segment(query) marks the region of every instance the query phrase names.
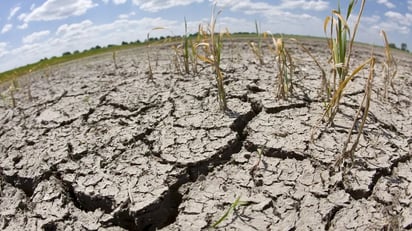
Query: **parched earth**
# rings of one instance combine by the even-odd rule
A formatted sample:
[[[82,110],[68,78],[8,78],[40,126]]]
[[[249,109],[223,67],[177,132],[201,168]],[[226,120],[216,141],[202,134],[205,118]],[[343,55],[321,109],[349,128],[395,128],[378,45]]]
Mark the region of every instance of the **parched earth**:
[[[382,96],[383,82],[382,67],[384,56],[380,48],[374,48],[377,60],[370,112],[353,161],[347,159],[339,169],[335,166],[364,93],[364,87],[368,72],[364,70],[349,84],[333,126],[319,126],[315,142],[311,142],[311,135],[323,112],[325,105],[319,94],[321,87],[321,73],[311,58],[294,43],[286,43],[295,61],[294,93],[286,100],[277,99],[275,90],[277,68],[274,62],[274,55],[265,47],[265,64],[258,63],[244,39],[226,46],[222,66],[230,111],[223,113],[218,110],[217,89],[211,68],[203,64],[198,66],[199,74],[182,75],[176,70],[171,47],[167,45],[151,48],[149,52],[153,60],[153,81],[148,81],[147,48],[117,52],[117,69],[110,54],[60,65],[21,78],[15,93],[16,107],[12,108],[10,93],[4,89],[0,110],[0,230],[206,230],[219,220],[237,199],[241,201],[217,227],[219,230],[412,230],[412,108],[411,104],[412,80],[412,56],[402,53],[394,53],[398,66],[398,73],[386,101]],[[329,72],[330,67],[325,41],[303,40],[304,44]],[[359,64],[368,58],[372,47],[356,46],[353,61]]]

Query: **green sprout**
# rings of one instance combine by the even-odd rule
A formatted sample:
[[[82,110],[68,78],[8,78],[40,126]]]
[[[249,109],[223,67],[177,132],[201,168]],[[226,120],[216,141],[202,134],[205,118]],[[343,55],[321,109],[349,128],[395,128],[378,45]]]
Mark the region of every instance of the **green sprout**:
[[[242,201],[240,200],[241,196],[238,196],[228,209],[216,222],[212,224],[212,228],[217,228],[217,226],[227,219],[230,214],[234,211],[240,206],[245,206],[250,204],[250,202],[246,201]]]

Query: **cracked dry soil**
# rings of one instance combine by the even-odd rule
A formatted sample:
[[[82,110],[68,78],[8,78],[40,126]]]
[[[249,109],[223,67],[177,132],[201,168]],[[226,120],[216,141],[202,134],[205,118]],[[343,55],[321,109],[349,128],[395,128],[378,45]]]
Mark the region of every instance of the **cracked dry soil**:
[[[218,230],[405,230],[412,229],[412,167],[411,154],[412,138],[411,103],[412,81],[412,57],[401,53],[393,54],[398,61],[398,74],[394,81],[396,92],[390,89],[387,102],[382,99],[383,78],[381,68],[384,58],[382,49],[375,48],[377,63],[370,113],[353,163],[337,172],[332,167],[339,154],[362,96],[367,72],[363,72],[352,82],[347,90],[334,126],[326,128],[314,143],[310,142],[311,129],[323,112],[324,105],[319,96],[320,72],[309,56],[293,44],[287,44],[298,67],[295,72],[294,93],[288,100],[275,99],[276,67],[273,56],[266,46],[264,66],[257,63],[245,40],[239,40],[227,47],[222,63],[230,113],[224,114],[218,111],[217,92],[211,67],[200,66],[199,75],[183,75],[176,73],[172,62],[170,46],[166,45],[152,48],[151,55],[155,60],[154,81],[147,81],[147,60],[144,48],[119,52],[115,70],[111,54],[103,55],[61,65],[20,78],[19,89],[15,94],[17,106],[13,109],[8,98],[0,102],[0,230],[205,230],[221,217],[238,196],[249,205],[239,207],[218,226]],[[329,67],[325,41],[305,39],[304,43],[325,67]],[[357,46],[354,59],[355,63],[368,59],[371,47]]]

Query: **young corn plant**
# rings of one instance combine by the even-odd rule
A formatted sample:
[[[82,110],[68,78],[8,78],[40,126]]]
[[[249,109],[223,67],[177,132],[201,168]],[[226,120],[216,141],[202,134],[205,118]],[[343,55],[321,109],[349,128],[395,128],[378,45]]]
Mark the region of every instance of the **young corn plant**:
[[[391,87],[394,92],[396,92],[396,91],[393,84],[393,80],[397,73],[397,64],[394,58],[391,53],[387,36],[386,32],[382,29],[381,34],[383,36],[385,47],[385,60],[383,64],[384,85],[383,96],[384,100],[388,100],[388,90],[389,86]]]
[[[17,106],[15,96],[14,97],[15,92],[17,89],[17,85],[15,84],[15,80],[13,80],[11,85],[10,86],[8,90],[9,90],[10,97],[12,106],[12,108],[15,108]]]
[[[348,132],[348,136],[345,142],[340,156],[337,160],[335,165],[338,167],[342,164],[345,159],[350,158],[353,162],[355,152],[360,138],[363,133],[364,128],[368,114],[370,106],[371,96],[374,76],[375,60],[373,53],[369,59],[360,66],[359,66],[357,70],[362,69],[368,65],[369,65],[369,75],[366,81],[365,86],[364,95],[362,100],[360,104],[354,119],[352,126]],[[354,78],[352,73],[349,78],[345,79],[345,84]],[[355,139],[352,143],[352,135],[355,130],[357,134]],[[348,146],[351,144],[350,148]]]
[[[297,43],[303,50],[306,53],[310,56],[317,66],[321,72],[321,85],[322,91],[326,92],[326,95],[327,99],[330,99],[331,97],[330,87],[329,82],[326,77],[326,73],[324,69],[320,63],[318,61],[312,54],[308,48],[307,48],[301,43],[297,40],[293,38],[290,40],[293,41]]]
[[[220,224],[227,219],[230,214],[235,211],[238,207],[242,206],[246,206],[250,204],[250,202],[246,201],[242,201],[240,200],[241,196],[238,196],[228,209],[216,222],[212,224],[212,228],[215,228],[215,230],[218,226]]]
[[[336,166],[340,166],[345,159],[349,158],[353,160],[355,152],[364,128],[368,115],[370,105],[372,88],[374,75],[375,59],[373,52],[370,58],[357,67],[352,67],[350,61],[352,49],[355,37],[365,5],[365,0],[362,0],[359,13],[352,32],[347,22],[357,1],[351,0],[348,5],[348,9],[345,19],[341,14],[340,5],[337,10],[332,11],[333,17],[327,17],[325,20],[324,29],[326,34],[327,25],[331,22],[330,29],[331,38],[328,41],[329,49],[331,50],[333,67],[332,71],[333,75],[333,83],[331,91],[333,93],[320,121],[324,121],[327,117],[327,124],[333,124],[333,120],[338,111],[339,104],[344,92],[348,85],[362,69],[363,70],[369,66],[369,75],[366,81],[365,86],[364,95],[354,118],[352,126],[348,132],[348,137],[344,144],[340,155],[336,161]],[[352,140],[354,131],[358,134],[353,142]],[[353,68],[352,72],[348,71]]]
[[[31,88],[32,82],[31,77],[28,77],[27,92],[28,98],[31,103],[33,100],[33,98]],[[29,73],[33,72],[31,70],[30,69]]]
[[[113,51],[112,54],[112,58],[114,65],[115,71],[116,69],[117,71],[118,67],[116,59],[116,51]]]
[[[150,33],[157,30],[162,30],[167,28],[161,27],[155,27],[148,33],[147,34],[147,48],[146,50],[148,62],[148,69],[146,73],[147,73],[148,77],[148,81],[154,81],[153,76],[153,70],[151,61],[150,46],[151,45],[150,40]]]
[[[256,33],[258,37],[258,44],[254,43],[253,41],[249,42],[249,46],[251,47],[252,51],[256,57],[260,64],[260,65],[264,65],[264,56],[262,48],[262,42],[263,38],[261,38],[266,36],[265,32],[262,37],[262,35],[260,32],[260,26],[256,20],[255,23]]]
[[[359,13],[352,32],[347,22],[351,15],[355,5],[359,1],[351,0],[349,1],[346,17],[341,14],[340,3],[338,3],[338,9],[332,11],[332,17],[328,16],[324,22],[324,31],[327,35],[327,28],[330,23],[330,37],[328,41],[329,48],[331,52],[332,68],[332,87],[326,92],[333,92],[333,95],[329,102],[324,115],[328,117],[328,123],[333,123],[334,118],[338,111],[341,97],[347,82],[346,80],[353,77],[352,75],[348,75],[353,44],[365,5],[366,0],[362,0]],[[351,74],[355,75],[358,73],[353,73]]]
[[[185,25],[185,34],[183,36],[183,59],[184,69],[186,74],[189,74],[190,70],[189,69],[189,47],[190,43],[187,28],[187,22],[186,18],[184,19]]]
[[[216,13],[215,8],[213,6],[211,19],[210,23],[205,31],[200,25],[199,30],[199,34],[201,34],[203,38],[203,42],[198,43],[196,46],[196,50],[202,47],[203,53],[196,52],[198,58],[205,63],[211,64],[214,70],[218,91],[218,99],[220,108],[224,113],[228,110],[225,90],[223,81],[224,77],[222,72],[220,68],[221,57],[223,45],[223,36],[228,32],[216,34],[215,31],[216,24],[216,20],[221,11]]]
[[[173,62],[175,66],[176,71],[181,74],[186,73],[184,74],[189,74],[190,72],[190,67],[192,64],[192,72],[197,75],[197,59],[196,48],[190,37],[188,33],[187,25],[187,21],[185,17],[185,33],[182,37],[182,43],[178,45],[173,46],[174,53]]]
[[[277,80],[277,98],[286,99],[293,91],[293,87],[292,82],[294,70],[294,66],[292,58],[290,54],[285,47],[283,39],[281,38],[275,39],[277,38],[272,37],[272,40],[275,47],[276,57],[276,61],[278,69]]]
[[[183,71],[181,69],[181,62],[180,58],[181,54],[181,46],[179,45],[173,45],[172,48],[174,52],[174,56],[173,54],[171,62],[173,65],[176,73],[183,75]]]
[[[195,43],[190,40],[190,47],[192,56],[191,54],[190,59],[191,57],[192,70],[193,74],[197,75],[199,73],[198,66],[198,56],[196,44],[198,44],[201,39],[201,35],[199,33],[196,38],[196,42]]]

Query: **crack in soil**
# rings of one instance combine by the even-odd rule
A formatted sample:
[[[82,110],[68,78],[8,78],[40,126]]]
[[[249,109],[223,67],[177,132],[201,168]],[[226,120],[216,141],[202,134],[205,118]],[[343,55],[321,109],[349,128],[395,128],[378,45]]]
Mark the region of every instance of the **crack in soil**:
[[[344,184],[342,184],[342,189],[344,189],[350,196],[356,200],[364,199],[368,199],[372,194],[376,185],[378,182],[382,177],[391,176],[393,173],[394,168],[395,168],[401,163],[405,163],[411,160],[412,159],[412,155],[411,154],[407,154],[407,155],[402,156],[392,161],[392,165],[387,168],[379,168],[374,171],[377,171],[373,174],[372,179],[369,185],[368,186],[368,190],[353,190],[344,186]],[[346,175],[345,173],[344,178]]]
[[[231,126],[232,130],[238,133],[237,139],[230,143],[229,143],[219,151],[208,159],[185,165],[175,165],[178,167],[186,169],[183,174],[176,177],[177,181],[171,185],[168,186],[169,188],[163,196],[157,201],[138,211],[130,211],[130,206],[126,205],[114,213],[114,218],[111,223],[130,230],[146,230],[148,231],[155,230],[166,227],[174,222],[179,213],[178,210],[180,203],[181,205],[183,195],[178,192],[179,188],[188,183],[196,181],[201,175],[206,176],[218,166],[222,165],[230,161],[233,154],[240,152],[244,138],[243,131],[249,121],[253,119],[256,115],[254,111],[251,111],[244,115],[241,115],[235,120]]]
[[[256,116],[263,111],[269,114],[277,114],[287,110],[310,107],[312,103],[322,104],[321,100],[311,99],[305,90],[303,98],[293,97],[299,101],[289,102],[285,105],[266,105],[260,100],[255,99],[257,94],[268,91],[263,85],[267,83],[262,79],[259,85],[257,79],[253,79],[254,84],[246,84],[246,93],[241,89],[240,93],[236,90],[233,96],[228,93],[228,99],[235,99],[249,104],[251,109],[242,115],[231,110],[225,114],[234,121],[230,124],[230,130],[225,127],[231,137],[227,144],[222,142],[211,152],[211,156],[206,159],[185,164],[172,162],[161,158],[163,151],[156,151],[154,144],[156,138],[149,138],[164,121],[166,125],[178,121],[181,108],[177,108],[178,94],[185,92],[186,85],[177,86],[176,81],[167,86],[167,92],[158,92],[162,84],[155,88],[155,93],[147,96],[147,100],[133,102],[132,107],[117,98],[109,99],[110,92],[119,92],[118,87],[129,83],[122,80],[122,83],[98,96],[99,91],[71,94],[67,90],[48,93],[49,100],[31,105],[25,108],[17,107],[10,119],[3,116],[5,128],[0,128],[0,138],[6,138],[11,130],[7,128],[9,120],[17,123],[24,131],[31,128],[25,124],[27,119],[30,126],[30,116],[25,110],[33,108],[37,117],[45,108],[59,103],[62,98],[86,95],[92,95],[97,98],[97,105],[86,107],[86,111],[67,119],[68,115],[63,120],[55,121],[45,121],[46,126],[39,128],[39,135],[45,135],[58,128],[76,126],[75,122],[79,122],[83,125],[98,126],[100,121],[121,119],[118,123],[122,126],[127,126],[138,120],[137,126],[141,125],[139,120],[141,115],[149,116],[152,111],[172,105],[170,110],[165,113],[156,114],[155,122],[151,122],[143,129],[125,138],[121,137],[119,150],[115,147],[118,141],[116,135],[103,145],[92,149],[82,149],[78,152],[74,151],[77,140],[69,140],[64,143],[68,153],[68,158],[54,165],[33,177],[19,174],[18,170],[14,172],[6,170],[0,167],[0,193],[5,183],[23,191],[28,198],[33,197],[39,184],[52,176],[57,179],[67,199],[66,204],[70,203],[83,212],[102,212],[108,217],[99,221],[103,228],[110,228],[116,226],[129,230],[155,230],[167,227],[175,222],[180,214],[179,208],[182,204],[185,194],[179,191],[183,188],[192,191],[191,185],[196,182],[204,180],[205,176],[213,176],[212,172],[229,163],[234,154],[240,153],[243,148],[252,153],[262,148],[262,156],[283,160],[292,159],[291,161],[309,161],[315,169],[328,169],[330,163],[318,160],[310,155],[309,145],[305,139],[297,151],[289,151],[285,149],[270,147],[267,143],[262,145],[247,141],[249,134],[245,129]],[[146,157],[151,154],[156,163],[171,165],[174,171],[163,183],[168,188],[159,195],[152,193],[156,196],[154,201],[143,207],[135,206],[132,196],[119,203],[113,196],[103,196],[99,194],[88,193],[77,188],[76,184],[65,179],[67,173],[74,174],[76,170],[61,171],[57,169],[58,164],[68,161],[91,161],[82,159],[92,154],[102,159],[97,167],[103,168],[109,165],[114,160],[122,160],[127,157],[127,148],[142,144],[145,150],[141,154]],[[347,197],[355,200],[368,199],[378,187],[375,188],[381,178],[392,175],[396,167],[411,160],[411,152],[390,161],[390,166],[386,168],[368,169],[367,165],[361,166],[367,178],[360,189],[345,185],[345,175],[334,183],[334,188],[328,188],[328,194],[339,189],[347,193]],[[371,113],[368,118],[386,132],[393,138],[394,134],[406,139],[408,134],[403,126],[397,126],[379,119]],[[213,83],[211,88],[194,88],[188,94],[201,104],[201,109],[209,110],[210,105],[208,99],[217,96],[211,93],[211,89],[217,86]],[[340,218],[336,215],[346,206],[334,204],[321,219],[325,230],[331,230]],[[5,152],[17,150],[22,152],[40,144],[35,140],[23,139],[23,146],[17,146],[12,144],[0,146],[0,151]],[[171,124],[177,127],[195,131],[199,130],[210,131],[222,129],[224,127],[212,123],[212,128],[207,126],[183,126],[185,121],[183,117],[182,123]],[[272,198],[271,202],[264,206],[263,210],[274,208],[273,215],[282,220],[282,215],[275,208],[276,199]],[[57,220],[45,223],[41,227],[46,230],[55,230],[61,228]],[[99,155],[99,148],[107,146],[110,152],[114,150],[120,152],[110,153],[110,159],[103,154]],[[102,106],[108,106],[101,109],[113,109],[112,115],[108,115],[103,112],[94,118],[94,114]],[[22,165],[26,160],[18,156],[9,161],[15,165]],[[234,83],[241,80],[229,74],[225,80],[225,84]],[[127,73],[114,71],[107,74],[111,80],[117,75],[127,75]],[[298,217],[303,217],[299,201],[292,205],[298,212]],[[334,131],[338,133],[346,133],[348,128],[335,126]],[[344,95],[348,97],[363,94],[365,90],[360,90]],[[279,138],[286,138],[287,131],[273,134]],[[342,102],[343,106],[354,109],[359,107],[346,102]],[[325,194],[310,192],[317,198],[326,198]],[[132,163],[130,172],[139,167],[140,163]],[[227,73],[235,73],[237,68],[227,69]],[[321,131],[319,136],[329,135],[329,131]],[[332,142],[339,143],[339,138],[333,135]],[[300,229],[295,222],[290,230]],[[393,149],[406,151],[394,144]],[[192,80],[183,78],[178,81],[188,82]],[[248,67],[244,65],[243,73],[247,71]],[[411,229],[410,224],[402,228]],[[252,181],[255,175],[251,169]],[[207,220],[210,224],[212,220],[211,216]],[[210,137],[221,139],[218,135]],[[408,139],[408,144],[412,143],[412,139]],[[356,176],[348,180],[357,180]],[[152,194],[142,190],[138,192]],[[81,173],[83,177],[89,173]],[[89,122],[89,118],[96,119]],[[143,171],[142,176],[148,173]],[[283,119],[281,114],[278,119]],[[0,224],[8,224],[0,221]],[[197,212],[188,213],[193,215]]]
[[[337,205],[333,207],[323,219],[325,222],[326,220],[325,229],[326,231],[330,230],[332,224],[331,224],[336,215],[340,210],[344,208],[345,207],[341,205]]]
[[[31,197],[33,194],[36,187],[43,179],[46,174],[44,173],[39,177],[30,178],[28,177],[21,177],[17,175],[17,172],[12,175],[8,175],[4,174],[4,170],[0,167],[0,177],[6,182],[12,185],[12,186],[22,190],[26,195],[27,197]]]

